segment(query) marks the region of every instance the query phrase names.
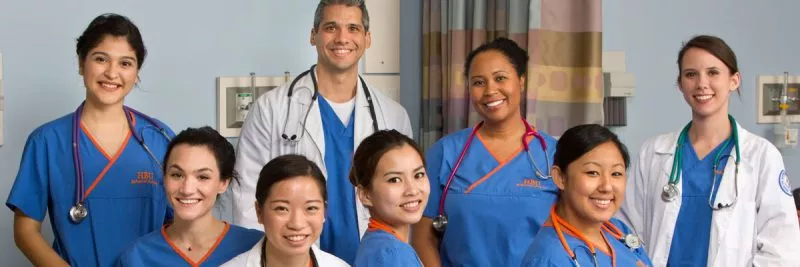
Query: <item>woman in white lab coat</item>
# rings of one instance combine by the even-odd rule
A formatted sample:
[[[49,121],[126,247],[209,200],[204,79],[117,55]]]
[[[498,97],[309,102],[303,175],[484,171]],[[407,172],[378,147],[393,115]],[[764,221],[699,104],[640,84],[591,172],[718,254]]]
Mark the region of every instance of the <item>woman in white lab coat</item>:
[[[265,236],[248,251],[237,256],[223,265],[223,267],[271,267],[275,266],[288,267],[350,267],[347,263],[333,255],[321,250],[314,244],[321,234],[327,210],[327,194],[325,177],[315,163],[300,155],[291,154],[278,157],[266,164],[261,171],[257,182],[255,196],[256,217],[259,223],[263,225]]]
[[[627,186],[626,200],[619,215],[639,233],[655,266],[800,266],[800,255],[797,244],[800,234],[781,153],[768,141],[742,128],[728,112],[729,96],[740,87],[741,78],[734,53],[724,41],[714,36],[696,36],[684,45],[678,56],[679,88],[692,112],[692,119],[681,131],[660,135],[645,142],[640,150],[638,162],[634,163]]]

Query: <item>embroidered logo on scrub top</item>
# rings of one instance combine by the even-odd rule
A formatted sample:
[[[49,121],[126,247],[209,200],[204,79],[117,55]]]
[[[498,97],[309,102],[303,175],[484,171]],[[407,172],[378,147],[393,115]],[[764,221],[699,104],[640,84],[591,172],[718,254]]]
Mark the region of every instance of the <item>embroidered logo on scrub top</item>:
[[[131,179],[131,184],[146,184],[157,185],[158,183],[154,178],[154,176],[152,172],[148,171],[139,171],[134,179]]]
[[[520,187],[525,187],[542,188],[541,182],[538,180],[531,178],[526,178],[528,179],[523,179],[522,183],[519,183],[515,186]]]
[[[791,191],[791,186],[789,181],[788,176],[785,170],[781,170],[781,171],[778,178],[779,185],[781,189],[786,195],[791,196],[792,196]]]

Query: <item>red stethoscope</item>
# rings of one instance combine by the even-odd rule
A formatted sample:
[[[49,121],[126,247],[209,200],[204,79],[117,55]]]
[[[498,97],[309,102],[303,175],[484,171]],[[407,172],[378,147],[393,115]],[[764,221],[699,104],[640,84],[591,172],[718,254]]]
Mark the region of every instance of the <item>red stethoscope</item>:
[[[586,244],[585,248],[590,252],[593,258],[594,266],[599,266],[597,260],[595,246],[580,232],[569,224],[555,212],[555,205],[551,208],[550,215],[552,223],[560,242],[571,259],[574,266],[579,267],[581,266],[578,262],[576,253],[570,247],[564,236],[562,228],[563,227],[577,238]],[[638,238],[633,234],[624,235],[622,231],[610,222],[606,221],[601,226],[601,231],[607,232],[614,238],[623,242],[629,249],[638,249],[640,245]],[[604,234],[603,236],[605,243],[609,244]],[[614,252],[613,247],[611,252],[613,257]]]
[[[443,232],[447,226],[448,220],[444,212],[444,206],[447,194],[455,175],[470,146],[473,139],[477,132],[482,126],[484,122],[482,121],[478,124],[477,124],[470,134],[451,173],[445,186],[439,204],[439,213],[433,220],[433,226],[436,231]],[[547,153],[547,145],[543,136],[535,130],[533,128],[528,122],[523,119],[526,130],[522,138],[523,147],[532,165],[536,177],[542,180],[548,180],[552,178],[548,169],[546,174],[541,171],[530,152],[528,137],[534,136],[540,143],[545,157],[545,161],[549,164],[549,159]]]

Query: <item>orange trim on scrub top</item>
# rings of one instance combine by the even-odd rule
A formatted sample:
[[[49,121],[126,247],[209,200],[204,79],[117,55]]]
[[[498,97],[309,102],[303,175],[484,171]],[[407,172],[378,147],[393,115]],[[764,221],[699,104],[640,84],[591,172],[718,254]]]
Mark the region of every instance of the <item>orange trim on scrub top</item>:
[[[509,162],[515,158],[524,148],[523,144],[505,160],[499,160],[486,144],[488,144],[484,141],[478,132],[476,135],[480,141],[493,157],[497,160],[499,164],[493,169],[488,173],[469,186],[464,193],[467,194],[471,192],[475,187],[479,185],[486,180],[492,177],[494,173],[495,173],[501,169]],[[534,136],[526,137],[526,141],[530,141]]]
[[[373,217],[369,219],[369,222],[367,231],[371,231],[382,230],[392,234],[393,235],[398,239],[404,243],[408,243],[407,237],[403,237],[401,236],[389,226],[386,224],[379,221]]]
[[[601,235],[605,244],[611,249],[608,251],[602,247],[597,247],[584,236],[583,234],[568,223],[555,212],[556,205],[553,205],[550,212],[552,224],[562,245],[567,253],[571,258],[575,259],[575,255],[573,251],[569,246],[563,234],[561,227],[562,226],[566,229],[568,234],[580,240],[586,244],[591,253],[596,253],[594,249],[598,249],[611,257],[612,261],[612,266],[616,266],[616,254],[612,245],[610,244],[605,235]],[[609,222],[604,222],[601,228],[601,233],[605,231],[612,235],[615,238],[621,238],[622,234],[617,227]]]
[[[114,164],[125,149],[127,145],[132,134],[129,130],[122,143],[113,157],[109,157],[109,156],[103,149],[96,140],[91,134],[85,126],[81,121],[81,127],[85,134],[92,142],[96,147],[109,161],[104,168],[98,175],[93,182],[85,192],[83,198],[86,199],[93,190],[98,184],[105,176],[108,171]],[[135,124],[135,120],[131,122]]]
[[[215,242],[201,259],[197,262],[192,261],[188,255],[184,254],[182,250],[167,237],[166,228],[170,225],[164,225],[161,230],[162,237],[164,238],[168,245],[192,267],[199,267],[208,257],[212,255],[215,250],[224,238],[230,227],[229,223],[222,221],[225,225],[224,229]]]

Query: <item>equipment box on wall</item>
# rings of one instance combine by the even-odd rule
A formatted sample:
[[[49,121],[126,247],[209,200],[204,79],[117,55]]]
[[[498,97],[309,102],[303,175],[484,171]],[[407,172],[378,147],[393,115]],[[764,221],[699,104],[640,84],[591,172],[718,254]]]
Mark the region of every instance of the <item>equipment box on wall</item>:
[[[270,90],[287,82],[292,77],[284,76],[239,76],[235,77],[218,77],[217,82],[217,114],[218,130],[223,137],[239,137],[242,125],[253,103],[260,96]]]

